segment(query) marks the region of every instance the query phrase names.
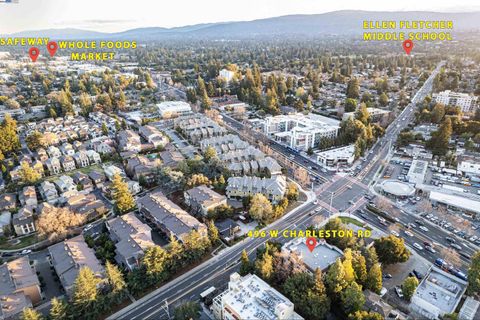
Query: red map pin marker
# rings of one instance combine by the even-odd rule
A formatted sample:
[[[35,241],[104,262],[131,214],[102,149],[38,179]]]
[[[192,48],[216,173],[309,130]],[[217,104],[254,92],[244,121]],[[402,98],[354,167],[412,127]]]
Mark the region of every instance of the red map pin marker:
[[[317,242],[317,239],[313,237],[309,237],[311,238],[307,238],[306,242],[306,246],[307,246],[310,252],[312,252],[316,246]]]
[[[49,43],[48,41],[47,48],[48,52],[49,52],[51,57],[53,57],[55,54],[58,48],[58,46],[56,42],[54,41],[50,41]]]
[[[413,46],[413,41],[409,39],[408,39],[404,41],[402,45],[403,47],[403,48],[407,54],[410,54],[411,50],[412,51],[414,44]]]
[[[31,47],[29,50],[29,55],[32,61],[35,62],[36,62],[36,61],[38,57],[40,52],[38,48],[35,47]]]

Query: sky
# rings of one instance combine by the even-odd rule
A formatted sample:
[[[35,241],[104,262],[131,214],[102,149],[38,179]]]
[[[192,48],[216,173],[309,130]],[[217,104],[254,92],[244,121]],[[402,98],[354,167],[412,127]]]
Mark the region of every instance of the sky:
[[[338,0],[334,1],[318,0],[142,0],[127,1],[123,0],[20,0],[16,3],[7,4],[0,0],[0,35],[29,30],[69,28],[75,28],[107,32],[116,32],[139,27],[175,27],[203,23],[251,20],[293,14],[314,14],[340,10],[403,11],[417,10],[422,11],[459,12],[480,11],[480,3],[476,0],[426,0],[422,1],[414,0],[391,1],[363,0]]]

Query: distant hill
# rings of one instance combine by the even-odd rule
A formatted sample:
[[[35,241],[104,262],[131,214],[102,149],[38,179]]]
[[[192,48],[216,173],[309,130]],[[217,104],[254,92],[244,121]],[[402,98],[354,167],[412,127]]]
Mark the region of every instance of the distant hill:
[[[133,29],[115,33],[105,33],[75,29],[53,29],[33,31],[26,31],[10,35],[13,36],[44,36],[54,39],[114,39],[135,39],[147,41],[151,41],[180,38],[186,39],[190,38],[199,39],[237,39],[284,36],[356,35],[363,32],[362,25],[363,20],[391,20],[396,21],[407,20],[451,20],[455,23],[453,32],[473,30],[480,30],[480,12],[454,13],[426,12],[419,11],[391,12],[358,11],[348,10],[310,15],[292,15],[249,21],[214,23],[171,28],[154,27]]]

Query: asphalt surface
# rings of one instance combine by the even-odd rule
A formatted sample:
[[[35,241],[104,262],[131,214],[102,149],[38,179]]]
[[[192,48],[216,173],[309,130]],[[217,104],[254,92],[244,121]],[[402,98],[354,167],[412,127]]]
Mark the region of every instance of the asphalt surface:
[[[372,183],[376,174],[380,169],[384,160],[388,158],[398,133],[410,123],[415,111],[416,104],[424,99],[431,91],[433,79],[444,63],[443,61],[430,76],[409,104],[387,129],[385,135],[379,139],[362,161],[358,164],[361,168],[356,177],[335,175],[331,173],[324,173],[319,165],[275,142],[270,142],[270,146],[276,151],[289,158],[296,163],[308,169],[310,174],[325,183],[316,190],[318,200],[308,204],[293,215],[289,215],[275,222],[266,228],[267,232],[274,229],[282,230],[294,228],[312,218],[310,213],[317,208],[322,208],[331,212],[346,212],[355,213],[357,209],[363,207],[366,202],[364,194],[369,192],[368,185]],[[245,249],[249,254],[253,254],[257,248],[263,245],[270,238],[248,238],[232,247],[221,252],[219,256],[214,257],[179,277],[171,281],[151,294],[111,316],[107,319],[159,319],[166,318],[165,301],[169,306],[177,304],[184,300],[196,300],[201,292],[212,286],[224,286],[228,281],[228,276],[238,268],[241,252]],[[429,234],[412,228],[413,238],[403,233],[401,235],[410,246],[416,242],[423,246],[423,242],[427,241],[437,246],[447,245],[445,238],[447,235],[444,230],[429,225]],[[237,131],[242,130],[244,125],[228,116],[223,115],[224,122],[229,126]],[[375,215],[368,213],[367,217],[370,223],[378,228],[388,232],[388,226],[383,226]],[[419,254],[433,262],[437,256],[424,250],[420,250]],[[408,215],[402,215],[399,219],[401,224],[407,224],[416,217]],[[252,131],[258,141],[268,141],[261,132]],[[466,252],[474,252],[471,248],[465,247]]]

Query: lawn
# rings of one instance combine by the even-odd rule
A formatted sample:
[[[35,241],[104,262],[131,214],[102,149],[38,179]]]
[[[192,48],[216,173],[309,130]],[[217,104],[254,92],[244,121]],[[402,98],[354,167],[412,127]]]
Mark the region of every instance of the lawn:
[[[33,234],[19,239],[20,241],[17,243],[18,242],[14,241],[15,239],[0,244],[0,250],[10,250],[21,249],[34,244],[38,242],[39,240],[36,234]]]
[[[357,226],[364,228],[364,224],[361,222],[353,218],[349,217],[340,217],[340,220],[345,224],[350,224],[350,223]],[[371,229],[367,227],[366,229]]]

